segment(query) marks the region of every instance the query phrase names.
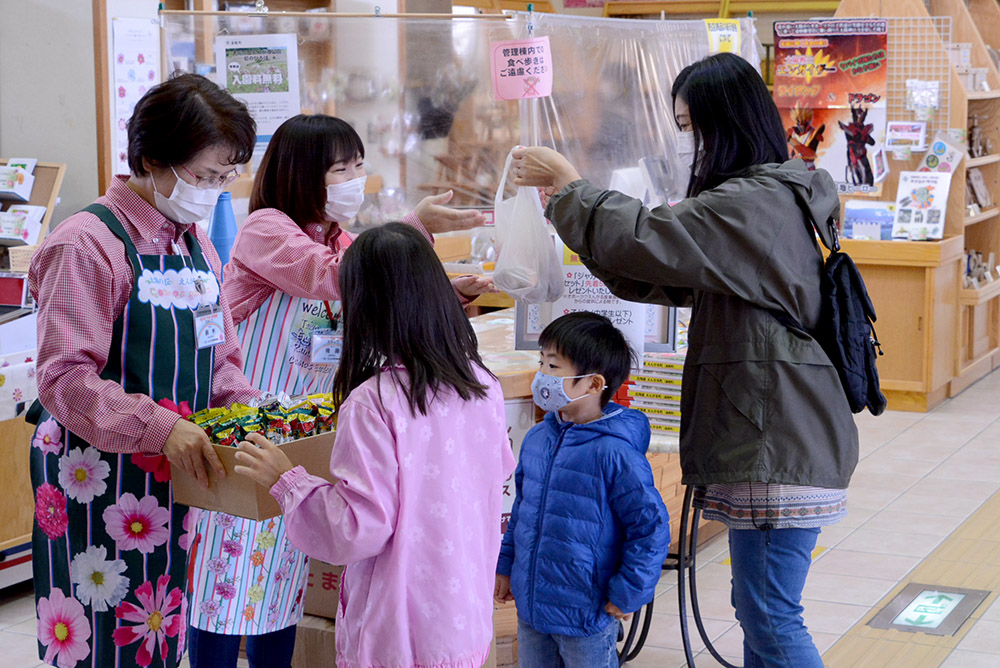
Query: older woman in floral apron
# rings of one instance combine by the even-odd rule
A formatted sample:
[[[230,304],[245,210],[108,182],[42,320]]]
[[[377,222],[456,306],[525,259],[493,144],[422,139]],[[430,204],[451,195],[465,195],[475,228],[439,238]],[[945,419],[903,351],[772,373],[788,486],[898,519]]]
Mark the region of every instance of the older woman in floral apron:
[[[187,622],[185,523],[189,509],[173,502],[170,474],[171,464],[207,483],[206,466],[225,474],[204,433],[178,413],[258,397],[243,375],[241,354],[228,306],[220,292],[218,255],[195,222],[208,216],[222,188],[235,176],[234,166],[250,159],[256,130],[245,106],[202,76],[180,75],[150,89],[138,103],[128,126],[130,177],[116,177],[103,198],[61,223],[39,248],[29,275],[30,288],[39,306],[38,380],[40,403],[30,457],[36,504],[33,555],[40,659],[60,667],[177,666],[184,651]]]

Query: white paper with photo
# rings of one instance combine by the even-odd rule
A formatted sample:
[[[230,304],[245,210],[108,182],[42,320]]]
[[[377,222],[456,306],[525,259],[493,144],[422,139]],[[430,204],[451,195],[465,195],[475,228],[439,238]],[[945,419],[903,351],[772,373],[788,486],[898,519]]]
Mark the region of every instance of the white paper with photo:
[[[949,190],[952,176],[951,172],[901,172],[896,197],[896,214],[892,235],[894,239],[915,240],[941,239],[943,237]]]
[[[217,36],[215,44],[217,74],[220,84],[236,97],[246,102],[257,124],[257,143],[266,144],[277,127],[287,119],[300,113],[299,65],[296,34]]]

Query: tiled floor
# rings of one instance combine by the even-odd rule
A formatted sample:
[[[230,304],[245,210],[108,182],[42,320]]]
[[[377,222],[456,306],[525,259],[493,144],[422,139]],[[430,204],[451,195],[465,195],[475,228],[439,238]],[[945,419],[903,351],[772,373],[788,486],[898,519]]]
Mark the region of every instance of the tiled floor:
[[[862,458],[848,494],[849,515],[842,523],[824,530],[804,595],[805,619],[821,652],[831,647],[983,503],[1000,489],[1000,375],[998,371],[928,414],[889,412],[877,419],[865,413],[858,416]],[[741,634],[729,602],[730,577],[726,539],[724,533],[699,551],[698,581],[704,625],[715,647],[733,665],[742,664]],[[6,668],[37,667],[34,612],[30,584],[0,590],[0,663]],[[628,665],[638,668],[681,668],[685,662],[680,638],[674,573],[667,573],[658,588],[650,634],[641,655]],[[994,603],[941,665],[945,668],[1000,667],[1000,604]],[[715,668],[720,665],[708,654],[700,640],[694,641],[697,668]]]

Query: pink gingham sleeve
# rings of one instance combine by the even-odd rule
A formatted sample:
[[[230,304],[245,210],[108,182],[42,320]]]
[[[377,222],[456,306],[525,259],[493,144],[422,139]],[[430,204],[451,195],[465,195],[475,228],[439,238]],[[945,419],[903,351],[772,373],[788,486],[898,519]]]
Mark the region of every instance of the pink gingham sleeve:
[[[381,554],[393,534],[399,509],[398,484],[399,480],[394,437],[380,413],[350,397],[341,408],[330,463],[330,473],[340,481],[336,484],[309,474],[301,466],[288,471],[271,487],[270,494],[281,504],[289,542],[308,555],[333,564],[349,564]]]
[[[323,243],[316,242],[289,217],[277,209],[261,209],[249,215],[239,232],[232,251],[230,263],[240,270],[237,274],[248,273],[260,283],[295,297],[320,300],[339,299],[339,269],[343,250],[335,250]],[[234,304],[240,304],[240,296],[233,296]],[[230,279],[228,273],[224,284]]]
[[[60,225],[49,242],[42,245],[32,262],[29,275],[29,287],[39,307],[37,325],[38,340],[37,381],[41,403],[59,422],[100,450],[119,453],[160,452],[179,416],[145,395],[126,393],[120,384],[99,377],[106,364],[111,344],[113,323],[122,312],[131,292],[131,270],[127,262],[115,267],[97,239],[85,232],[78,237],[67,233],[86,217],[97,220],[89,214],[78,214]]]

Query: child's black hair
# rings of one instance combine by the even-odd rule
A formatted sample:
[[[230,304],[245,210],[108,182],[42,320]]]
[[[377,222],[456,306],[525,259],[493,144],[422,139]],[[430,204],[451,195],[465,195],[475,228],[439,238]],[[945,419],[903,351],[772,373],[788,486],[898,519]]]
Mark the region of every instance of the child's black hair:
[[[397,380],[401,380],[397,365],[406,369],[407,377],[401,384],[413,414],[426,414],[431,396],[451,388],[464,400],[486,397],[488,387],[478,379],[474,367],[486,369],[480,357],[475,333],[431,244],[413,227],[399,223],[389,223],[363,232],[353,241],[343,255],[339,277],[344,325],[344,344],[342,358],[333,385],[334,404],[339,407],[354,389],[386,367]]]
[[[552,348],[571,363],[576,371],[574,375],[601,374],[605,378],[606,386],[601,396],[601,407],[605,406],[628,376],[633,356],[625,336],[606,317],[590,312],[574,312],[555,319],[541,332],[538,341],[540,348]]]

